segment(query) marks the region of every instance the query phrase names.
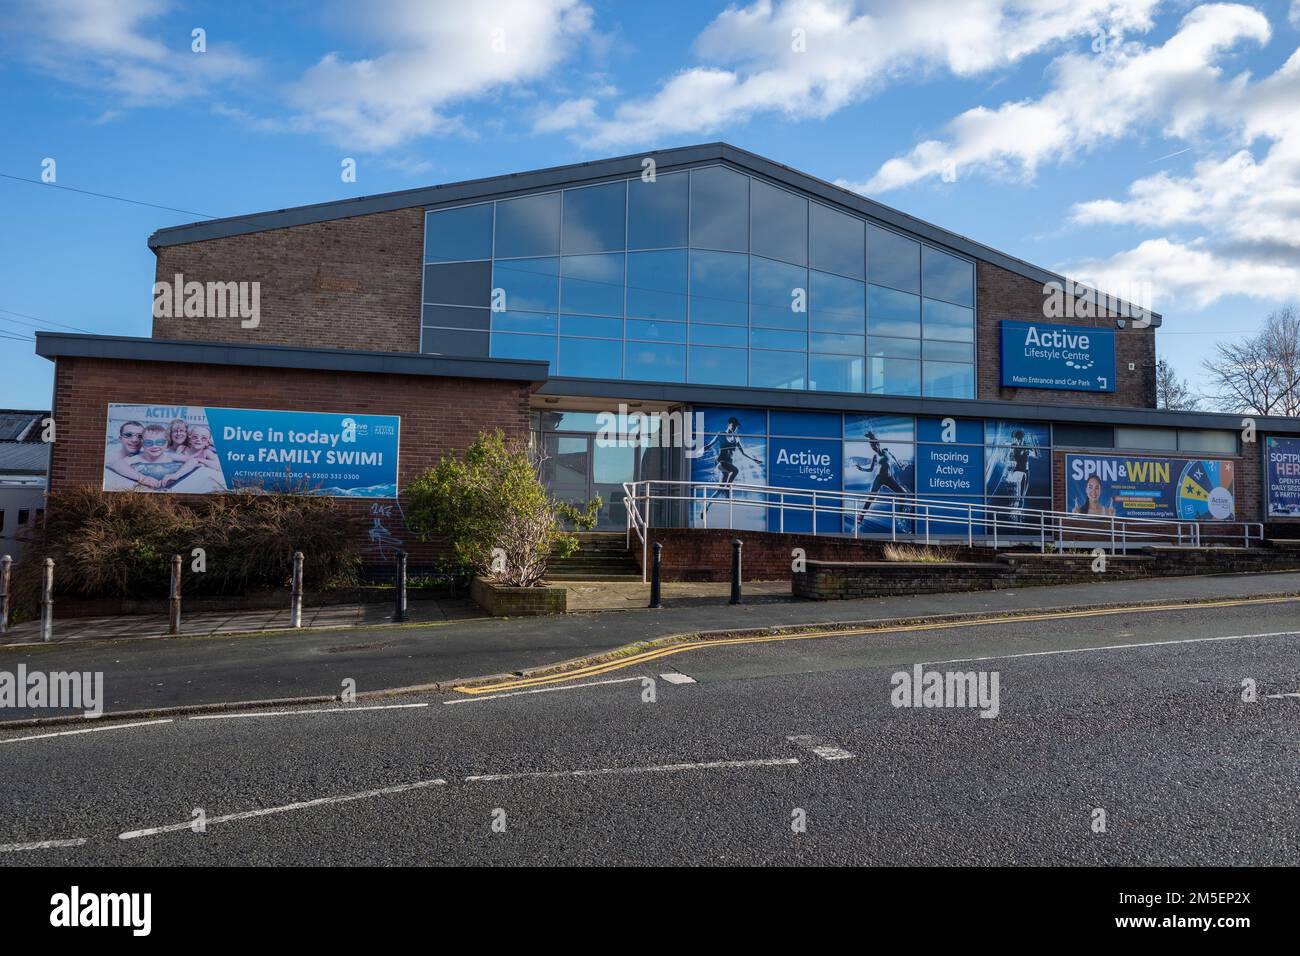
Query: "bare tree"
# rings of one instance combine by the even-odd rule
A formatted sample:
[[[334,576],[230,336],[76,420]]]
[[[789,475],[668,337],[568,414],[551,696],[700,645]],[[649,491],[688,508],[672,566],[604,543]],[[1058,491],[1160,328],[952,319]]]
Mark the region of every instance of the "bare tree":
[[[1197,410],[1201,402],[1195,395],[1186,379],[1180,379],[1172,365],[1166,359],[1162,358],[1157,361],[1156,372],[1156,395],[1158,408],[1172,410]]]
[[[1300,313],[1295,306],[1288,306],[1269,315],[1260,333],[1237,341],[1217,343],[1213,355],[1203,361],[1212,403],[1222,411],[1245,414],[1291,416],[1300,415]]]

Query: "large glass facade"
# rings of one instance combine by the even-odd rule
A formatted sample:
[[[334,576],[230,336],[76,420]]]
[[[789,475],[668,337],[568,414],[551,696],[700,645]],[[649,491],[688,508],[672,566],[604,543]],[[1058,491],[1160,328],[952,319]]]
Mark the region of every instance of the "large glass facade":
[[[548,360],[554,376],[952,398],[975,397],[974,263],[921,241],[722,165],[660,175],[652,183],[636,178],[427,212],[426,219],[422,346],[424,352]]]

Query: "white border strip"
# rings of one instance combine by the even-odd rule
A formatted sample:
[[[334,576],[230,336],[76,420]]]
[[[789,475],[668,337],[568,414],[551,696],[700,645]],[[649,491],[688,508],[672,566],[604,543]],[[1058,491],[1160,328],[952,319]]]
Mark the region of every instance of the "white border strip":
[[[29,740],[43,739],[63,736],[74,735],[144,726],[173,723],[172,717],[154,720],[110,725],[106,726],[54,732],[0,740],[0,744],[11,744]]]

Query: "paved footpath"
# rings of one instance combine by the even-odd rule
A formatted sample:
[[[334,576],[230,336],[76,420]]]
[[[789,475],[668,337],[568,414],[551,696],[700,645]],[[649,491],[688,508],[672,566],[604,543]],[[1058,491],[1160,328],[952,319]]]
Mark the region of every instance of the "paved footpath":
[[[21,663],[27,670],[104,672],[105,713],[238,702],[338,695],[346,680],[354,681],[358,693],[452,681],[535,668],[606,651],[633,642],[695,631],[881,620],[951,614],[997,613],[1092,605],[1121,605],[1154,601],[1173,603],[1272,594],[1300,594],[1300,572],[1099,582],[1066,586],[816,603],[770,598],[732,608],[721,597],[714,603],[692,602],[659,610],[583,613],[544,618],[476,619],[430,624],[365,626],[237,637],[221,636],[0,646],[0,670],[14,673]],[[73,712],[7,707],[0,711],[1,722]],[[1290,605],[1279,608],[1279,627],[1290,624]]]

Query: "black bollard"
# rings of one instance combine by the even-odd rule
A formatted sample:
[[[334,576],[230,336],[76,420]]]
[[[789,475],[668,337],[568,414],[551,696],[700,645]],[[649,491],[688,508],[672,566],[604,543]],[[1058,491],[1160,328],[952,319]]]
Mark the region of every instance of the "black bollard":
[[[729,603],[735,605],[742,603],[741,580],[742,540],[738,538],[733,540],[732,545],[733,549],[731,575],[731,595]]]
[[[407,621],[407,554],[404,550],[398,552],[396,561],[395,602],[395,607],[393,619],[396,623]]]
[[[653,560],[651,576],[651,584],[649,608],[656,609],[662,608],[661,599],[661,559],[662,545],[659,541],[653,544]]]

